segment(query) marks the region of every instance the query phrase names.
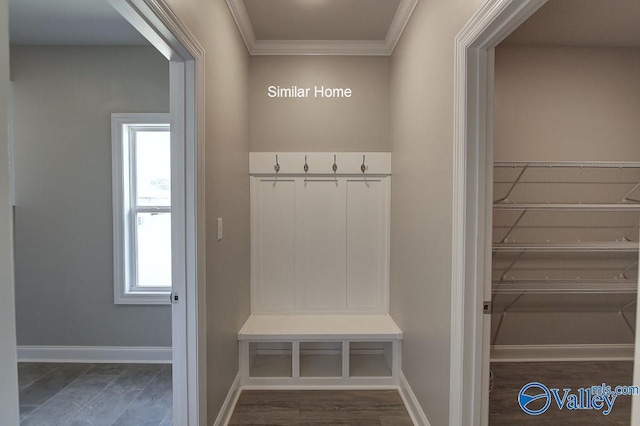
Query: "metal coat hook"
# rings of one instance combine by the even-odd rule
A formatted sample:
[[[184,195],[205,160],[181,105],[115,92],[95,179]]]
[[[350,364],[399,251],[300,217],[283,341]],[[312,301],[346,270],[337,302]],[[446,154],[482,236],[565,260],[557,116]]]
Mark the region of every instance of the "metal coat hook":
[[[360,168],[363,174],[364,173],[365,173],[367,169],[367,167],[365,163],[366,155],[363,155],[363,160],[362,164]]]
[[[278,159],[278,155],[276,155],[276,164],[274,165],[274,169],[277,174],[280,170],[280,167]]]
[[[332,167],[333,172],[336,173],[338,168],[336,161],[336,155],[334,155],[334,161]]]
[[[307,173],[309,169],[309,167],[307,163],[307,157],[305,154],[305,163],[303,168],[305,172],[306,173]]]

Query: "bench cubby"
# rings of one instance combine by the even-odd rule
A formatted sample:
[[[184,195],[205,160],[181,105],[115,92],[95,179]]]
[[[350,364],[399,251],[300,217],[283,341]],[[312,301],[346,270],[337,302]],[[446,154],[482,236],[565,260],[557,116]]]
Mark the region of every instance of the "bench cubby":
[[[262,388],[283,387],[388,387],[397,386],[400,368],[402,333],[389,315],[251,315],[239,333],[241,382],[244,387]]]
[[[252,342],[248,343],[249,350],[248,367],[249,377],[266,377],[281,378],[292,377],[292,346],[291,342]]]
[[[349,355],[349,373],[350,377],[393,377],[393,341],[387,342],[350,342]]]

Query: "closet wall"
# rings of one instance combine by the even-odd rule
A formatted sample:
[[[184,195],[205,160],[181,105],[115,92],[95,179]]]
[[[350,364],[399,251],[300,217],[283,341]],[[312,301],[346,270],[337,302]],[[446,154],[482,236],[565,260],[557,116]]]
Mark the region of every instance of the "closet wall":
[[[495,161],[640,161],[640,48],[624,48],[550,47],[507,45],[496,48],[495,85]],[[535,296],[525,296],[518,301],[513,310],[504,320],[496,343],[501,345],[520,344],[633,343],[633,335],[617,312],[620,307],[635,299],[635,295],[592,295]],[[593,225],[615,227],[621,225],[617,213],[602,214],[602,221]],[[616,191],[613,185],[596,185],[586,196],[594,197],[607,196],[607,191]],[[562,202],[553,188],[549,186],[548,202]],[[604,254],[593,258],[593,265],[604,264],[608,256]],[[626,310],[631,323],[635,323],[635,305]],[[555,218],[548,215],[542,217],[553,227]],[[497,313],[491,320],[495,332],[498,321]],[[637,266],[630,271],[631,279],[637,278]],[[617,230],[608,230],[620,233],[619,238],[626,234],[622,226]],[[638,241],[637,231],[628,236],[634,241]],[[558,229],[554,238],[561,238],[563,230]],[[599,171],[597,179],[608,178]],[[505,299],[502,295],[497,305],[504,304]],[[631,253],[630,263],[638,256]]]
[[[640,161],[640,48],[551,47],[537,46],[504,45],[496,48],[495,83],[495,161],[567,160]]]
[[[389,79],[390,57],[310,56],[252,56],[250,62],[250,149],[254,152],[302,152],[389,151]],[[329,87],[352,88],[351,98],[269,98],[266,92],[269,86],[289,87],[294,86],[312,88],[323,85]]]

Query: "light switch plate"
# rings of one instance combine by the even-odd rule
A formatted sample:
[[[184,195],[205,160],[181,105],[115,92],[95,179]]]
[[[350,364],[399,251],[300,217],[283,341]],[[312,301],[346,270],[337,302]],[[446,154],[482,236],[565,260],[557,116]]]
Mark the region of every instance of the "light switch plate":
[[[223,236],[223,219],[221,218],[217,218],[217,239],[218,241],[222,240]]]

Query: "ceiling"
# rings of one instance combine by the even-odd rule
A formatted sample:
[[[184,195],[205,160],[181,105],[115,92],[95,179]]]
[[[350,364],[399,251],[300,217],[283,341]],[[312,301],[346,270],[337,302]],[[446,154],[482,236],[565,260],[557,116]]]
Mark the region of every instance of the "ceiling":
[[[550,0],[546,4],[502,42],[508,45],[548,45],[571,46],[612,47],[640,47],[640,0]]]
[[[244,5],[253,26],[254,33],[257,39],[266,40],[384,40],[399,4],[401,0],[313,0],[304,2],[288,0],[244,0]]]
[[[11,44],[26,45],[140,45],[149,43],[105,0],[9,0],[9,14],[10,40]]]
[[[391,54],[418,0],[227,0],[249,50],[253,54],[354,54],[387,55]],[[640,0],[550,0],[502,43],[510,45],[609,46],[640,47]],[[132,45],[148,44],[146,40],[121,17],[109,4],[107,0],[9,0],[11,44]]]
[[[356,55],[387,55],[391,54],[418,0],[227,0],[229,6],[250,53],[258,55],[281,54],[333,54]]]

